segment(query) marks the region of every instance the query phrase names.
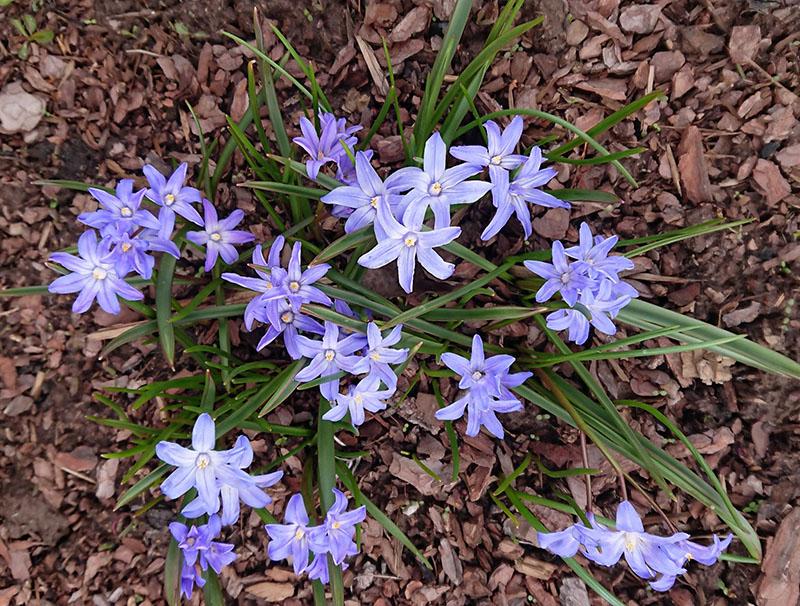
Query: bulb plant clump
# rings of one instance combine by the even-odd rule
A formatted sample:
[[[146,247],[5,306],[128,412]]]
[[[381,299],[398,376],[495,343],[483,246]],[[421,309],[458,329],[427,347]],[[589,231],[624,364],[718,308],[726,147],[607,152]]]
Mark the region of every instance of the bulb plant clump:
[[[431,417],[443,426],[450,448],[453,481],[459,480],[459,433],[470,438],[484,432],[511,453],[524,420],[542,411],[576,431],[582,443],[593,442],[619,479],[616,520],[606,518],[592,501],[591,469],[572,470],[587,476],[586,502],[580,507],[554,484],[531,494],[530,454],[517,451],[514,470],[498,479],[491,498],[516,521],[512,509],[538,531],[538,548],[565,559],[607,602],[620,603],[577,557],[603,568],[625,564],[644,586],[666,592],[693,566],[715,564],[731,546],[757,560],[761,548],[752,526],[732,505],[723,485],[668,415],[649,403],[611,400],[588,363],[707,348],[760,369],[800,377],[800,366],[776,353],[693,319],[642,301],[631,276],[635,257],[667,243],[728,227],[719,220],[638,241],[624,241],[582,212],[576,238],[541,245],[531,217],[542,209],[565,208],[584,200],[618,203],[607,193],[565,188],[555,180],[559,165],[584,162],[572,152],[582,144],[632,185],[636,182],[621,162],[641,149],[609,152],[596,137],[660,98],[658,91],[611,114],[589,134],[557,117],[535,109],[509,108],[479,116],[473,99],[496,54],[541,20],[514,24],[524,2],[512,0],[501,9],[483,52],[445,87],[445,76],[470,14],[471,1],[458,0],[411,129],[387,119],[401,114],[390,60],[387,67],[391,87],[372,124],[353,124],[333,111],[309,64],[276,29],[301,79],[264,51],[260,35],[252,42],[228,35],[255,57],[247,69],[250,105],[241,122],[230,120],[227,136],[213,147],[202,139],[203,161],[192,180],[186,162],[166,171],[144,164],[143,179],[123,179],[112,188],[89,187],[99,209],[77,217],[88,230],[78,238],[77,253],[52,252],[50,265],[61,273],[47,288],[54,294],[73,295],[72,311],[85,314],[95,303],[111,315],[128,306],[145,318],[107,343],[104,354],[140,338],[156,338],[171,369],[180,357],[194,372],[125,391],[135,401],[134,410],[159,398],[169,403],[160,414],[165,426],[151,428],[105,396],[118,418],[98,421],[130,429],[134,445],[126,456],[136,457],[127,479],[139,478],[120,499],[119,507],[164,497],[176,516],[164,531],[172,538],[165,568],[165,592],[170,605],[201,587],[208,600],[222,600],[219,578],[235,561],[242,506],[260,516],[267,559],[288,562],[295,574],[310,579],[315,603],[344,603],[343,570],[357,569],[363,556],[359,527],[369,517],[429,569],[432,551],[416,545],[360,486],[357,463],[369,453],[347,450],[371,418],[386,424],[409,397],[432,392],[440,408]],[[675,525],[643,524],[641,512],[660,513],[657,491],[679,503],[698,501],[718,515],[718,531],[699,543]],[[227,211],[226,189],[219,186],[236,161],[250,179],[237,185],[250,190],[264,212]],[[685,443],[696,463],[688,467],[639,431],[634,415],[652,416],[665,437]],[[380,165],[370,144],[376,132],[401,135],[406,160],[399,166]],[[294,123],[283,115],[274,84],[280,77],[293,85],[307,108]],[[574,513],[577,521],[567,528],[545,528],[529,503]],[[543,337],[537,349],[501,329],[519,322]],[[252,349],[232,343],[229,322],[240,321],[254,336]],[[215,323],[217,344],[198,343],[194,326]],[[284,406],[299,420],[283,426],[267,415]],[[497,248],[498,238],[524,240],[515,255]],[[532,126],[551,128],[549,143],[533,143]],[[283,463],[292,455],[304,460],[302,478]],[[671,347],[645,348],[659,336],[676,341]],[[373,275],[385,288],[372,290],[364,278]],[[484,144],[464,144],[467,133],[483,138]],[[641,472],[624,471],[622,458],[637,465]],[[253,440],[268,444],[269,461]],[[212,163],[207,150],[222,150]],[[465,230],[467,216],[479,229]]]

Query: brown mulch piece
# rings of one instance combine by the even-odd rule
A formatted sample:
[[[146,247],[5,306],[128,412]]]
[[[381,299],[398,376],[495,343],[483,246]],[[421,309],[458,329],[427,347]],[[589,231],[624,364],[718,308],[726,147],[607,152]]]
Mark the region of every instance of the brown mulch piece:
[[[546,14],[546,23],[500,54],[475,102],[481,111],[524,106],[550,111],[586,129],[624,104],[657,88],[667,95],[601,138],[611,150],[640,145],[646,151],[624,163],[641,184],[631,189],[611,166],[560,166],[556,187],[598,188],[621,196],[617,204],[577,203],[569,214],[557,210],[536,213],[534,241],[525,245],[514,222],[481,252],[490,257],[548,246],[551,238],[577,239],[577,227],[584,216],[597,231],[635,238],[712,219],[753,219],[741,227],[682,242],[641,256],[630,278],[647,299],[742,333],[796,359],[800,350],[797,293],[800,115],[799,14],[791,1],[757,2],[729,0],[648,2],[535,0],[525,4],[525,17]],[[44,263],[49,252],[72,245],[81,229],[74,217],[94,205],[89,196],[31,184],[46,177],[107,183],[138,173],[142,164],[173,158],[196,166],[200,159],[197,133],[185,103],[190,101],[207,136],[224,135],[226,113],[241,117],[247,106],[245,67],[252,55],[218,33],[222,28],[252,40],[252,9],[257,4],[314,65],[336,108],[353,123],[370,124],[386,92],[382,38],[388,43],[407,128],[443,35],[453,0],[314,1],[152,2],[72,0],[37,8],[37,26],[55,32],[52,44],[30,45],[28,58],[19,57],[24,41],[9,21],[30,10],[30,3],[13,2],[0,20],[0,288],[45,283],[54,277]],[[133,312],[117,319],[97,311],[82,317],[71,314],[65,298],[27,297],[3,300],[0,351],[0,495],[0,604],[159,604],[172,504],[161,503],[139,517],[131,506],[112,511],[126,465],[99,455],[126,447],[127,432],[96,427],[84,416],[105,414],[90,394],[105,385],[138,386],[167,375],[153,344],[136,344],[98,361],[102,342],[88,334],[139,319]],[[576,434],[543,414],[511,415],[505,443],[482,436],[462,440],[460,480],[451,484],[449,442],[432,416],[438,405],[425,383],[414,398],[363,427],[356,447],[370,452],[357,469],[361,486],[435,563],[434,572],[425,570],[372,520],[364,525],[362,552],[344,575],[356,603],[389,604],[590,604],[601,603],[555,559],[535,547],[535,534],[525,523],[515,526],[487,497],[493,483],[532,451],[551,469],[582,465]],[[794,383],[700,352],[592,364],[591,369],[614,398],[638,398],[657,406],[688,433],[766,543],[763,566],[725,564],[693,569],[668,595],[655,595],[621,568],[592,570],[623,599],[637,604],[788,604],[797,602],[796,518],[800,487],[800,398]],[[285,563],[266,564],[264,533],[256,516],[245,514],[235,536],[239,560],[223,574],[223,587],[237,604],[309,604],[309,584],[295,579]],[[454,64],[458,70],[476,55],[499,10],[497,0],[478,0]],[[680,527],[702,537],[722,529],[714,512],[681,497],[677,504],[655,497]],[[260,240],[273,233],[248,191],[223,184],[218,202],[260,218],[250,227]],[[532,468],[516,485],[546,496],[561,489],[586,502],[584,482],[547,480]],[[403,148],[389,121],[372,141],[382,164],[400,161]],[[302,462],[294,456],[285,462],[287,479],[273,495],[276,515],[297,485]],[[640,431],[691,465],[687,450],[665,442],[665,430],[646,417],[634,417]],[[475,241],[492,209],[487,201],[461,215],[464,237]],[[605,474],[592,483],[593,500],[610,514],[617,498],[613,477]],[[520,323],[497,331],[495,338],[522,340],[533,349],[545,346],[544,336]],[[299,98],[283,81],[278,91],[290,121],[302,114]],[[256,435],[256,455],[265,462],[286,451]],[[534,511],[553,529],[570,523],[569,516],[539,508]],[[528,120],[526,144],[552,132],[545,123]],[[299,422],[308,411],[283,408],[274,413],[277,422]],[[252,349],[253,337],[232,323],[242,357]],[[276,37],[265,27],[266,44],[275,59],[283,54]],[[413,453],[444,481],[425,475],[408,454]],[[477,269],[461,263],[455,276],[468,281]],[[140,417],[158,425],[162,412],[151,409]],[[234,182],[247,172],[236,157]],[[602,468],[600,454],[590,448],[590,461]],[[453,396],[453,385],[441,383],[445,398]],[[182,360],[179,373],[197,370]]]

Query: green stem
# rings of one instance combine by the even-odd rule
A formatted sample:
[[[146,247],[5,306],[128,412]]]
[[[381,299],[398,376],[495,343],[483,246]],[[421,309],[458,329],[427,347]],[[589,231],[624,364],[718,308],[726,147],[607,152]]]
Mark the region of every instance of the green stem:
[[[323,420],[323,416],[330,408],[329,402],[321,397],[318,416],[317,441],[318,467],[321,511],[323,516],[334,503],[333,489],[336,485],[336,472],[334,434],[334,424],[328,421]],[[331,592],[334,606],[344,606],[344,588],[341,568],[333,562],[332,558],[328,554],[328,560]]]

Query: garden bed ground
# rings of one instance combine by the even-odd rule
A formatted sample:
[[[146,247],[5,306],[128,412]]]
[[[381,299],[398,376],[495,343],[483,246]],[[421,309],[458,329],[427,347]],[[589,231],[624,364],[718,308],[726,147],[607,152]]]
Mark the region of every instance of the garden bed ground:
[[[535,107],[566,117],[584,128],[652,89],[665,90],[668,99],[616,128],[606,142],[647,148],[626,164],[641,186],[632,190],[613,170],[588,166],[561,169],[558,179],[563,186],[606,189],[620,195],[620,203],[608,207],[589,204],[538,214],[533,242],[526,244],[513,228],[481,252],[493,258],[561,238],[575,240],[580,217],[588,216],[598,231],[634,238],[715,218],[755,220],[738,229],[682,242],[641,257],[632,278],[645,298],[741,333],[797,359],[800,324],[796,299],[800,255],[797,187],[800,177],[800,78],[800,15],[794,2],[670,1],[637,6],[613,0],[528,2],[526,17],[544,12],[547,21],[498,58],[476,103],[484,112],[508,106]],[[39,178],[56,178],[105,183],[136,173],[144,162],[170,157],[195,163],[200,159],[185,100],[193,104],[207,134],[224,134],[224,112],[240,118],[247,104],[243,76],[247,56],[216,32],[222,28],[252,39],[252,0],[217,2],[83,0],[33,3],[39,28],[54,31],[55,40],[23,61],[17,56],[23,41],[8,20],[32,11],[31,2],[18,0],[0,11],[0,90],[15,81],[46,102],[47,113],[32,132],[0,136],[0,288],[46,283],[54,276],[43,264],[49,252],[74,244],[80,229],[74,217],[90,203],[88,196],[31,184]],[[126,434],[87,423],[86,414],[104,414],[90,395],[104,385],[136,385],[168,375],[152,344],[126,348],[101,361],[94,333],[137,318],[132,312],[115,319],[100,311],[74,316],[65,298],[28,297],[2,300],[0,338],[0,604],[161,604],[161,577],[173,507],[162,502],[139,517],[128,507],[112,511],[124,466],[99,455],[125,446]],[[514,438],[500,444],[483,436],[464,440],[461,481],[440,486],[399,452],[416,452],[434,467],[450,461],[440,434],[432,436],[428,421],[435,404],[423,395],[365,426],[358,446],[373,453],[359,468],[364,488],[437,563],[433,574],[424,571],[373,523],[366,525],[365,548],[346,574],[356,604],[526,604],[591,604],[560,562],[530,545],[530,529],[514,529],[486,495],[490,482],[532,450],[551,468],[580,465],[574,433],[534,414],[518,415],[509,427]],[[767,558],[763,567],[723,564],[692,572],[667,595],[654,594],[621,568],[595,572],[619,595],[637,604],[791,604],[796,600],[800,566],[796,510],[800,493],[800,396],[796,384],[698,353],[593,366],[612,396],[644,398],[677,421],[708,458],[765,542]],[[405,108],[419,100],[452,0],[406,0],[331,2],[270,0],[261,8],[315,66],[339,113],[366,125],[380,106],[380,88],[364,60],[381,63],[380,36],[387,36]],[[242,518],[237,562],[222,579],[236,603],[310,603],[307,581],[296,582],[284,563],[265,566],[265,537],[255,516]],[[455,63],[459,68],[477,53],[497,11],[497,2],[479,0]],[[680,501],[675,522],[699,535],[721,530],[713,513]],[[387,126],[373,145],[384,164],[401,160],[402,150]],[[225,186],[219,203],[259,215],[248,191]],[[526,486],[548,495],[558,486],[581,498],[582,484],[557,484],[531,472]],[[594,501],[607,508],[618,498],[611,478],[594,482]],[[461,219],[467,237],[488,215],[490,208],[476,207]],[[281,92],[286,112],[296,117],[302,112],[298,97],[285,86]],[[542,343],[536,332],[512,324],[506,336]],[[544,123],[530,123],[525,141],[548,135]],[[254,445],[267,460],[276,450],[262,439]],[[269,225],[252,225],[260,240],[272,235]],[[244,351],[253,339],[232,325]],[[549,514],[548,524],[563,526],[569,518]],[[658,440],[657,427],[644,423],[641,431]],[[300,462],[294,458],[285,468],[296,477]],[[291,482],[275,498],[280,509]],[[456,275],[469,280],[469,267],[460,267]],[[200,340],[215,337],[211,323]],[[159,410],[143,412],[158,424]],[[177,373],[195,371],[184,360]]]

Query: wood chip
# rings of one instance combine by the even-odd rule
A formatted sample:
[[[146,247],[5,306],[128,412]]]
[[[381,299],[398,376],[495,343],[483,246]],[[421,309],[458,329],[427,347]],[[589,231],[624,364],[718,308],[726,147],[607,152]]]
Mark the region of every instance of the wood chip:
[[[755,58],[761,39],[761,31],[759,25],[745,25],[743,26],[736,26],[732,28],[728,46],[729,50],[729,54],[734,63],[741,64],[747,63]]]
[[[265,581],[266,582],[260,582],[245,588],[245,592],[268,602],[281,602],[294,596],[294,585],[290,583],[281,583]]]
[[[679,155],[678,167],[684,190],[688,199],[696,203],[706,202],[712,199],[711,187],[702,144],[702,135],[698,127],[692,125],[685,129],[678,151]]]
[[[798,530],[800,526],[800,508],[794,508],[782,521],[774,538],[768,546],[762,568],[763,576],[758,589],[758,605],[763,606],[785,606],[797,604],[800,597],[800,534]]]
[[[752,177],[764,193],[765,198],[768,205],[773,206],[782,200],[791,193],[791,188],[789,184],[782,175],[779,168],[772,162],[764,159],[759,159],[753,171]]]
[[[371,77],[379,93],[385,97],[388,93],[389,89],[389,84],[379,63],[372,49],[360,36],[356,35],[356,41],[364,59]]]

